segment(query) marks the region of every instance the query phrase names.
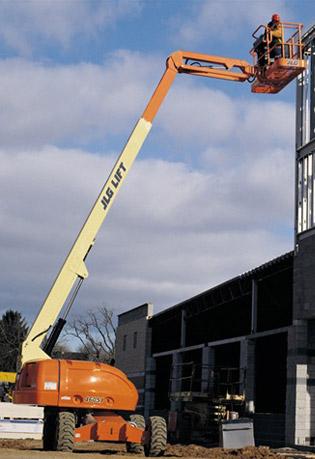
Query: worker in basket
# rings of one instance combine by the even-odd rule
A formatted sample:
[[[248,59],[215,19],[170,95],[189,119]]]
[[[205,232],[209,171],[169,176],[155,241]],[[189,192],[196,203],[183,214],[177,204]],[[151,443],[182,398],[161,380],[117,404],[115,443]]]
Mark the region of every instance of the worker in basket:
[[[273,13],[271,20],[268,24],[268,27],[270,35],[271,42],[270,43],[270,57],[274,59],[279,59],[282,55],[282,53],[281,44],[283,40],[282,35],[282,28],[280,22],[280,18],[279,14],[275,13],[274,15]]]
[[[257,63],[259,67],[265,67],[269,62],[267,53],[268,49],[267,44],[269,41],[269,46],[270,58],[274,60],[280,58],[282,52],[281,48],[282,36],[282,30],[279,13],[273,14],[270,22],[268,23],[264,33],[259,37],[255,41],[253,46],[254,50],[257,54]]]

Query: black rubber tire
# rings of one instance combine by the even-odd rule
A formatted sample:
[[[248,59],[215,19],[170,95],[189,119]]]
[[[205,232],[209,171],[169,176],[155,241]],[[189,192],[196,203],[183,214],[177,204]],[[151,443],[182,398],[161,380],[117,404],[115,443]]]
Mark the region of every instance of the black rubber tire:
[[[146,428],[150,435],[150,438],[148,444],[146,444],[144,449],[146,456],[155,457],[162,456],[166,450],[167,440],[167,427],[165,419],[161,417],[157,416],[153,416],[148,419],[148,422]]]
[[[74,445],[75,418],[74,413],[67,411],[61,411],[57,413],[56,422],[55,446],[55,450],[59,451],[72,452]]]
[[[136,427],[141,428],[145,431],[145,420],[143,416],[138,414],[131,414],[129,418],[129,422],[134,424]],[[144,452],[144,446],[141,444],[137,443],[127,442],[126,445],[127,452],[137,454],[143,454]]]
[[[50,451],[55,449],[55,438],[57,414],[56,411],[52,411],[45,407],[44,414],[43,437],[43,449],[46,451]]]

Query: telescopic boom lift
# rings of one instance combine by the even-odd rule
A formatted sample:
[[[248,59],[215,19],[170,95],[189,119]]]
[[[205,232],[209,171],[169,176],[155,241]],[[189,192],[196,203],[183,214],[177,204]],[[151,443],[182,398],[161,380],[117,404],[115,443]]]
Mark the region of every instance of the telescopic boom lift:
[[[51,359],[50,355],[61,331],[74,300],[83,281],[88,275],[86,264],[86,258],[94,244],[96,236],[143,143],[150,131],[155,117],[177,74],[184,74],[240,82],[251,82],[253,93],[277,93],[306,68],[302,57],[301,24],[291,23],[282,23],[282,53],[280,59],[273,59],[269,26],[260,26],[263,30],[263,34],[260,38],[264,43],[264,57],[263,62],[255,47],[251,51],[255,61],[253,65],[243,60],[183,51],[176,51],[167,58],[165,71],[148,104],[125,145],[56,278],[22,346],[22,368],[18,376],[14,398],[14,403],[27,403],[45,406],[44,431],[44,448],[71,451],[75,441],[92,440],[127,442],[129,449],[144,447],[147,455],[156,456],[164,452],[166,444],[166,427],[163,418],[151,417],[146,427],[142,418],[136,415],[129,423],[115,411],[135,411],[138,399],[137,392],[134,386],[121,371],[106,364],[91,362]],[[86,414],[94,412],[94,423],[86,424]],[[285,40],[287,30],[294,32]],[[57,319],[63,309],[64,311],[62,318]]]

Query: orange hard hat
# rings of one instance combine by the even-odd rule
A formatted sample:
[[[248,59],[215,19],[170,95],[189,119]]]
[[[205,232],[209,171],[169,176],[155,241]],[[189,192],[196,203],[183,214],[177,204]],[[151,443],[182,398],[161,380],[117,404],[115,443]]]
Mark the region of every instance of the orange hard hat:
[[[280,22],[280,15],[277,13],[276,13],[272,15],[272,21],[276,22]]]

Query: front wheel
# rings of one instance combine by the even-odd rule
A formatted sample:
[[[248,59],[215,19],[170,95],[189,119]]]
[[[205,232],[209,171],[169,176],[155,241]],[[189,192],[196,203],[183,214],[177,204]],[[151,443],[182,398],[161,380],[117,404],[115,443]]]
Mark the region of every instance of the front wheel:
[[[137,427],[142,429],[145,430],[145,420],[143,416],[141,415],[136,414],[132,414],[131,416],[130,414],[129,422],[133,424]],[[136,454],[143,454],[144,452],[144,448],[142,444],[127,442],[126,445],[127,452],[133,453]]]
[[[167,427],[165,419],[161,417],[157,416],[153,416],[148,419],[148,422],[146,428],[149,434],[149,440],[144,449],[146,456],[157,457],[163,455],[166,449],[167,441]]]

